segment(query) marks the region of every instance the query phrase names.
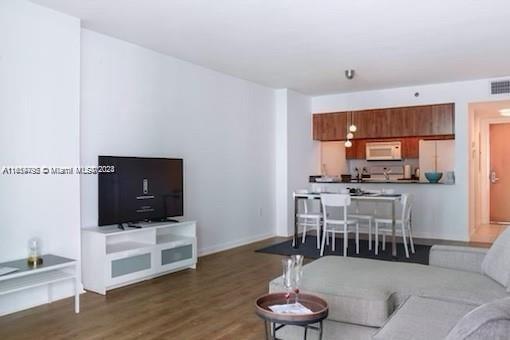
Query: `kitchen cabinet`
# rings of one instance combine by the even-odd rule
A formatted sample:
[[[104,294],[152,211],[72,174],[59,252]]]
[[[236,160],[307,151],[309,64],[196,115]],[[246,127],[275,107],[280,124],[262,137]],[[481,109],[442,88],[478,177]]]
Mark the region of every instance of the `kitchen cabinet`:
[[[424,174],[428,172],[434,171],[443,172],[442,182],[446,177],[446,172],[454,170],[454,156],[455,140],[421,140],[419,143],[419,165],[421,173],[420,178],[421,181],[427,181]]]
[[[347,118],[348,114],[340,112],[338,113],[316,114],[313,115],[313,140],[330,141],[338,141],[345,140],[347,131]]]
[[[354,135],[354,140],[363,139],[395,138],[404,137],[416,137],[447,136],[451,139],[454,134],[454,103],[441,104],[405,107],[365,110],[349,112],[342,112],[319,114],[313,114],[313,136],[314,140],[330,141],[333,140],[345,140],[348,126],[352,120],[357,127],[357,131]]]
[[[351,147],[349,148],[345,148],[345,153],[346,159],[365,159],[366,157],[366,140],[354,140]]]
[[[402,147],[402,158],[419,158],[419,142],[420,138],[418,137],[407,137],[409,138],[405,138],[401,139]]]

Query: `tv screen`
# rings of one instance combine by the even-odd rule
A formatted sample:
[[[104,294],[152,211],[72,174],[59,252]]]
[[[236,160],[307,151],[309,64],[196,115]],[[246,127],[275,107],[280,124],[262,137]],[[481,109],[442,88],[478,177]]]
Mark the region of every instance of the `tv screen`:
[[[99,156],[98,163],[100,168],[111,170],[113,172],[100,172],[98,176],[98,222],[99,226],[142,221],[161,221],[171,217],[183,216],[183,159]]]

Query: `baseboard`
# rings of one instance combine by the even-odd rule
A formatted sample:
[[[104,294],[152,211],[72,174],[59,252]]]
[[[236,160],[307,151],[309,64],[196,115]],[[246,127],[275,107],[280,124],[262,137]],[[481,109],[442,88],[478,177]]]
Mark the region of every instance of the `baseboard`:
[[[268,233],[254,236],[238,240],[225,243],[204,248],[198,250],[198,256],[204,256],[234,248],[252,243],[264,240],[276,236],[276,235],[273,231],[272,233]]]

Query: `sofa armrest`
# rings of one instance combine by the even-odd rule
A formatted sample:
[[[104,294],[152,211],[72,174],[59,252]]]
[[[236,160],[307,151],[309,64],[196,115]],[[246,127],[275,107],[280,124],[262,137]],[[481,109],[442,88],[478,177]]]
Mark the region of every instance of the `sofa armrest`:
[[[482,248],[459,246],[455,246],[435,245],[430,249],[429,262],[430,265],[440,267],[453,269],[472,272],[481,273],[481,264],[488,250],[487,248]]]

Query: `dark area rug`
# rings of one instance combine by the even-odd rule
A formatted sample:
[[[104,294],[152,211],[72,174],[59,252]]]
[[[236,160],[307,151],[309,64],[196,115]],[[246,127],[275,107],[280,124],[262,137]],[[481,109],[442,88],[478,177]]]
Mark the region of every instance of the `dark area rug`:
[[[431,246],[415,244],[415,253],[412,254],[409,246],[410,258],[405,258],[405,252],[403,243],[397,243],[397,258],[392,258],[391,253],[391,242],[387,242],[385,251],[382,251],[382,244],[380,241],[379,250],[379,254],[375,256],[374,249],[368,251],[368,240],[360,240],[359,255],[355,251],[355,239],[348,239],[348,256],[390,261],[417,263],[429,265],[429,255]],[[308,258],[316,259],[320,257],[320,251],[316,246],[316,237],[311,235],[306,237],[306,241],[303,245],[299,237],[299,248],[295,250],[292,246],[292,240],[290,240],[275,244],[256,250],[256,252],[288,256],[298,254],[302,255]],[[336,238],[335,251],[331,251],[331,242],[329,246],[326,245],[324,255],[330,255],[343,256],[343,238]]]

